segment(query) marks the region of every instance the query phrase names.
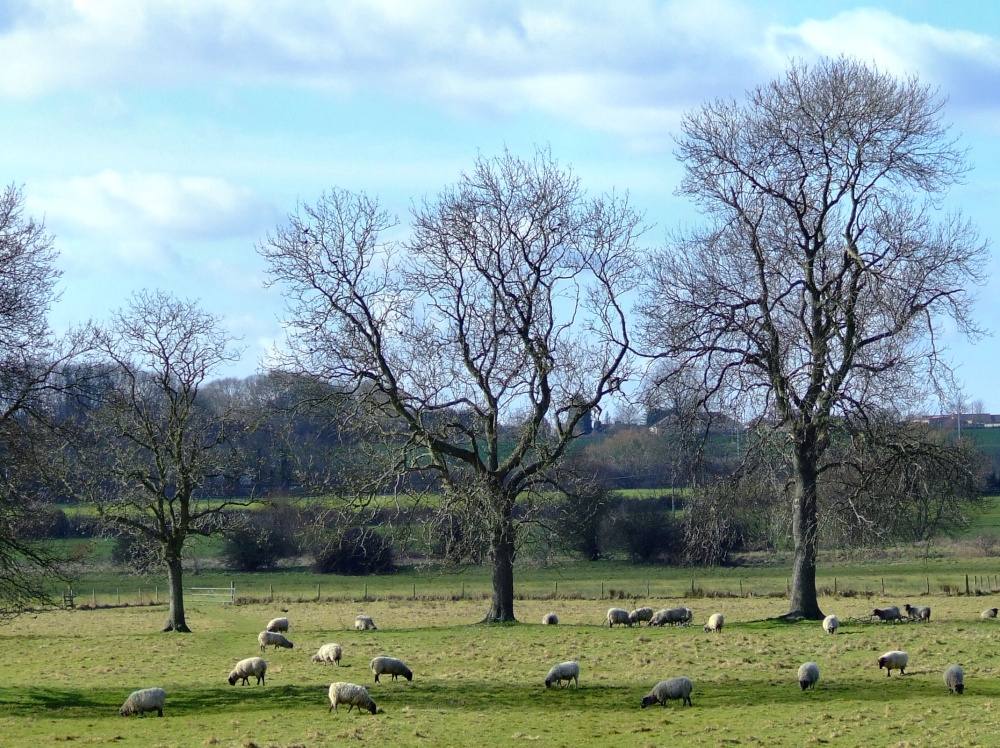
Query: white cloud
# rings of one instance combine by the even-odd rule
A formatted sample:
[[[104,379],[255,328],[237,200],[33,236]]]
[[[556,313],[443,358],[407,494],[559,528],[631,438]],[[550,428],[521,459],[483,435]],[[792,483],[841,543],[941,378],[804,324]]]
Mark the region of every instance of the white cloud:
[[[69,229],[72,233],[109,238],[142,238],[146,241],[196,239],[214,239],[255,234],[259,229],[274,222],[275,211],[248,190],[234,186],[222,179],[207,177],[179,177],[162,173],[128,173],[106,170],[93,176],[72,178],[64,181],[39,184],[31,196],[30,205],[33,211],[45,214],[49,223],[59,230]]]

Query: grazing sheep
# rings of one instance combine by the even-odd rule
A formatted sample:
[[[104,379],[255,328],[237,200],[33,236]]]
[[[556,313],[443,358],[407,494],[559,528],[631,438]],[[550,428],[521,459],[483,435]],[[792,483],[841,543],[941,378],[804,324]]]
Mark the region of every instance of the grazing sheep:
[[[288,618],[283,617],[273,619],[266,625],[266,630],[270,632],[287,632],[289,629],[289,623]]]
[[[690,695],[693,688],[692,681],[685,677],[677,677],[657,683],[648,695],[644,696],[641,702],[641,709],[657,703],[665,706],[668,700],[681,700],[683,705],[692,706]]]
[[[542,621],[542,625],[554,625],[558,624],[558,617],[555,612],[551,612],[544,615]]]
[[[550,688],[553,682],[558,682],[559,686],[563,687],[562,681],[566,680],[566,687],[570,686],[570,681],[575,682],[577,689],[579,686],[578,680],[579,672],[579,664],[575,661],[567,661],[553,666],[548,673],[545,679],[545,684],[546,688]]]
[[[157,711],[157,716],[162,717],[166,694],[163,688],[156,687],[137,690],[131,693],[119,709],[120,716],[129,716],[135,714],[143,715],[147,712]]]
[[[901,675],[905,674],[904,670],[908,663],[908,653],[896,650],[888,652],[882,655],[878,660],[879,669],[886,668],[887,672],[887,677],[891,676],[891,669],[898,669]]]
[[[1000,612],[1000,608],[993,607],[982,611],[980,615],[981,619],[985,620],[990,619],[996,619],[998,616],[998,612]]]
[[[381,656],[373,659],[370,664],[371,669],[375,676],[374,680],[377,683],[381,674],[391,675],[391,679],[395,681],[399,675],[405,677],[407,681],[412,681],[413,677],[411,670],[401,660],[394,658],[385,656]]]
[[[839,620],[837,616],[832,614],[825,617],[823,624],[823,629],[830,634],[834,634],[839,628]]]
[[[704,632],[718,632],[722,631],[724,623],[724,616],[720,613],[716,613],[711,615],[707,622],[703,628]]]
[[[267,631],[262,631],[258,636],[258,640],[262,653],[268,645],[273,645],[275,649],[280,648],[293,648],[293,643],[288,640],[283,634]]]
[[[342,656],[342,648],[340,644],[334,643],[329,643],[321,646],[316,654],[312,657],[312,661],[326,663],[331,662],[335,663],[338,667]]]
[[[338,705],[342,703],[349,705],[348,713],[356,706],[359,710],[366,709],[372,714],[377,713],[377,707],[375,702],[370,696],[366,688],[362,686],[345,682],[335,682],[330,685],[328,695],[331,705],[328,711],[335,711],[339,712]]]
[[[815,685],[819,678],[819,670],[818,665],[814,662],[806,662],[801,665],[798,671],[798,681],[802,690],[809,688],[815,688]]]
[[[950,693],[956,693],[960,695],[964,693],[964,673],[962,668],[958,665],[952,665],[945,670],[943,674],[943,679],[945,684],[948,688]]]
[[[377,630],[377,627],[374,623],[372,618],[364,615],[357,615],[355,622],[355,630]]]
[[[631,623],[629,611],[619,608],[609,608],[605,621],[611,627],[616,624],[619,624],[631,627],[632,623]]]
[[[650,626],[662,626],[667,624],[678,625],[690,623],[693,618],[693,612],[690,608],[678,607],[680,608],[663,609],[656,612],[653,616],[649,623]]]
[[[872,617],[878,617],[882,622],[889,621],[900,621],[902,617],[898,606],[891,606],[884,609],[874,609],[872,613]]]
[[[654,610],[650,607],[643,607],[634,610],[629,614],[630,618],[630,621],[633,625],[639,623],[646,622],[648,626],[654,615]]]
[[[929,622],[932,609],[928,606],[912,606],[907,603],[904,606],[905,613],[910,620]]]
[[[249,685],[249,676],[255,676],[257,681],[257,685],[264,685],[267,666],[266,661],[259,657],[251,657],[239,661],[228,677],[229,685],[235,685],[237,680],[242,679],[243,685]]]

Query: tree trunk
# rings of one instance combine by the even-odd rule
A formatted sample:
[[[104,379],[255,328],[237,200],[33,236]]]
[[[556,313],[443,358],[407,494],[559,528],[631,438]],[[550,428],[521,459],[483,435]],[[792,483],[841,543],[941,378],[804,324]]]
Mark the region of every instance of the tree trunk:
[[[816,588],[816,567],[818,544],[817,469],[817,459],[813,451],[807,447],[797,448],[794,461],[795,481],[794,485],[793,518],[794,558],[788,618],[804,618],[810,620],[822,620],[824,616],[818,604]]]
[[[183,598],[181,555],[168,553],[167,563],[169,587],[169,618],[163,632],[171,631],[191,633],[186,623]]]
[[[491,544],[492,578],[493,589],[490,609],[482,623],[498,623],[517,622],[514,613],[514,573],[513,569],[515,556],[515,526],[512,515],[513,506],[504,499],[504,507],[493,533],[493,539]]]

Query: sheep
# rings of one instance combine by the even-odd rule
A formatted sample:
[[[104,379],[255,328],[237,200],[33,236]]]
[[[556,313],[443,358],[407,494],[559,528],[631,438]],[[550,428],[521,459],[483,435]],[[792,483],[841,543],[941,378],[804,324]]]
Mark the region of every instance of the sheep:
[[[376,714],[377,706],[375,702],[370,696],[366,688],[360,685],[344,682],[335,682],[330,685],[328,695],[331,705],[328,711],[339,711],[338,704],[349,704],[348,714],[356,706],[359,710],[366,709],[372,714]]]
[[[621,624],[630,627],[632,624],[630,618],[629,611],[619,608],[609,608],[605,621],[611,627],[616,624]]]
[[[578,689],[579,664],[575,661],[566,661],[558,664],[552,667],[544,680],[546,688],[550,688],[553,682],[558,682],[559,686],[563,687],[563,681],[566,680],[566,687],[570,686],[570,681],[574,682]]]
[[[266,625],[266,631],[273,632],[287,632],[289,629],[289,625],[288,618],[283,617],[273,619]]]
[[[648,625],[654,615],[654,610],[650,607],[643,607],[634,610],[629,614],[631,623],[634,624],[644,622]]]
[[[641,709],[657,703],[665,706],[667,701],[680,699],[683,705],[692,706],[690,695],[693,688],[692,681],[685,677],[677,677],[657,683],[648,695],[643,697],[641,703]]]
[[[316,654],[312,657],[312,661],[325,663],[330,662],[334,662],[338,667],[342,656],[342,648],[340,644],[334,643],[329,643],[321,646]]]
[[[137,690],[130,694],[120,708],[119,712],[121,716],[129,716],[135,714],[143,715],[147,712],[157,711],[157,716],[162,717],[166,694],[163,688],[156,687]]]
[[[544,615],[542,619],[542,625],[554,625],[558,624],[558,617],[555,612],[551,612]]]
[[[704,632],[719,632],[723,629],[724,621],[724,616],[720,613],[716,613],[711,615],[707,622],[703,628]]]
[[[364,615],[358,615],[355,620],[355,630],[377,630],[377,627],[374,623],[372,618]]]
[[[258,636],[258,642],[263,653],[268,645],[273,645],[276,650],[278,647],[291,649],[294,645],[283,635],[279,633],[267,631],[262,631]]]
[[[798,681],[802,690],[809,688],[815,688],[815,685],[819,678],[819,670],[818,665],[814,662],[806,662],[801,665],[798,671]]]
[[[1000,608],[993,607],[982,611],[979,617],[984,620],[992,619],[996,619],[998,616],[998,612],[1000,612]]]
[[[948,688],[950,693],[956,693],[960,695],[964,693],[964,673],[962,668],[958,665],[952,665],[945,670],[943,674],[943,679],[945,684]]]
[[[929,622],[931,613],[931,608],[928,606],[918,606],[914,607],[907,603],[904,606],[905,613],[910,620]]]
[[[905,675],[904,670],[908,663],[908,653],[897,650],[884,653],[878,660],[879,669],[886,668],[887,672],[887,677],[891,676],[891,669],[897,669],[900,671],[900,675]]]
[[[891,606],[884,609],[874,609],[872,613],[872,617],[878,617],[882,622],[889,621],[898,621],[902,619],[902,617],[898,606]]]
[[[267,666],[266,661],[259,657],[251,657],[239,661],[228,677],[229,685],[235,685],[237,680],[242,679],[243,685],[249,685],[249,676],[255,676],[257,680],[257,685],[264,685]]]
[[[380,656],[371,660],[370,667],[375,676],[374,680],[377,683],[381,674],[391,675],[393,681],[397,680],[397,676],[403,676],[408,681],[412,681],[413,677],[411,670],[400,660],[395,658],[384,656]]]
[[[824,619],[822,624],[823,628],[827,633],[832,634],[836,633],[839,628],[839,620],[837,616],[830,614]]]
[[[690,608],[677,607],[679,608],[664,609],[657,611],[650,620],[648,625],[653,626],[662,626],[668,624],[675,625],[679,625],[690,622],[693,618],[693,612]]]

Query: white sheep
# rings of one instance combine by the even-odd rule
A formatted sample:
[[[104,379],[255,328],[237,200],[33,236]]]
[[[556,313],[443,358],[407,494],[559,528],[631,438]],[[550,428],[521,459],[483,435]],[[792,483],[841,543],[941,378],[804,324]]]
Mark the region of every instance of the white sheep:
[[[819,678],[819,670],[818,665],[814,662],[807,662],[802,664],[798,670],[798,681],[802,690],[809,688],[814,688]]]
[[[884,609],[874,609],[872,613],[872,617],[878,617],[883,622],[890,621],[894,622],[902,620],[902,617],[898,606],[891,606]]]
[[[372,618],[364,615],[358,615],[355,620],[355,630],[378,630]]]
[[[879,669],[886,668],[887,672],[887,677],[891,676],[891,669],[898,669],[901,675],[905,674],[904,670],[908,663],[908,653],[896,650],[884,653],[878,660]]]
[[[724,624],[724,616],[720,613],[716,613],[711,615],[703,628],[704,632],[718,632],[722,631]]]
[[[996,619],[998,616],[998,612],[1000,612],[1000,608],[993,607],[995,608],[991,608],[983,610],[980,615],[981,619],[985,620],[992,619]]]
[[[325,663],[332,662],[338,666],[342,657],[342,648],[340,644],[336,643],[329,643],[321,646],[316,654],[312,657],[312,661]]]
[[[577,661],[566,661],[558,664],[552,667],[544,680],[546,688],[550,688],[553,682],[558,682],[559,686],[563,687],[563,681],[566,681],[566,687],[570,686],[570,681],[574,682],[578,689],[579,665]]]
[[[163,688],[156,687],[137,690],[130,694],[120,708],[119,713],[123,716],[138,714],[142,715],[146,712],[157,711],[157,716],[162,717],[166,694]]]
[[[634,624],[645,622],[649,625],[649,623],[652,619],[654,615],[654,610],[650,607],[642,607],[634,610],[629,614],[631,623]]]
[[[621,608],[609,608],[605,621],[611,627],[616,624],[619,624],[631,627],[629,611]]]
[[[549,612],[544,615],[542,619],[542,625],[554,625],[558,624],[558,618],[557,614],[553,612]]]
[[[835,634],[839,628],[839,620],[837,616],[832,614],[825,617],[822,624],[823,628],[828,634]]]
[[[263,653],[268,645],[273,645],[275,649],[280,648],[293,648],[293,643],[288,640],[283,634],[267,631],[262,631],[258,636],[258,642]]]
[[[339,711],[338,704],[345,704],[349,705],[348,713],[356,706],[359,710],[366,709],[372,714],[377,713],[377,707],[375,702],[370,696],[366,688],[360,685],[344,682],[335,682],[330,685],[328,695],[331,705],[328,711]]]
[[[287,632],[289,629],[289,623],[288,618],[283,617],[273,619],[266,625],[266,630],[270,632]]]
[[[408,681],[412,681],[413,677],[412,672],[403,661],[395,658],[384,656],[380,656],[371,660],[370,667],[375,676],[374,681],[379,683],[379,678],[381,674],[391,675],[391,679],[395,681],[398,676],[403,676]]]
[[[692,705],[690,696],[693,688],[692,681],[685,677],[677,677],[657,683],[648,695],[644,696],[641,702],[641,709],[657,703],[665,706],[668,700],[681,700],[683,705]]]
[[[903,606],[908,619],[919,621],[929,622],[931,614],[931,608],[928,606],[912,606],[908,603]]]
[[[249,685],[249,677],[254,676],[258,685],[264,685],[267,666],[266,660],[257,656],[240,660],[228,677],[229,685],[235,685],[237,680],[242,680],[244,685]]]
[[[964,693],[964,673],[962,668],[958,665],[952,665],[945,670],[943,674],[943,679],[945,684],[948,688],[950,693],[956,693],[960,695]]]
[[[650,626],[662,626],[667,624],[678,625],[689,623],[693,620],[693,612],[690,608],[678,607],[679,608],[661,609],[655,613],[649,623]]]

